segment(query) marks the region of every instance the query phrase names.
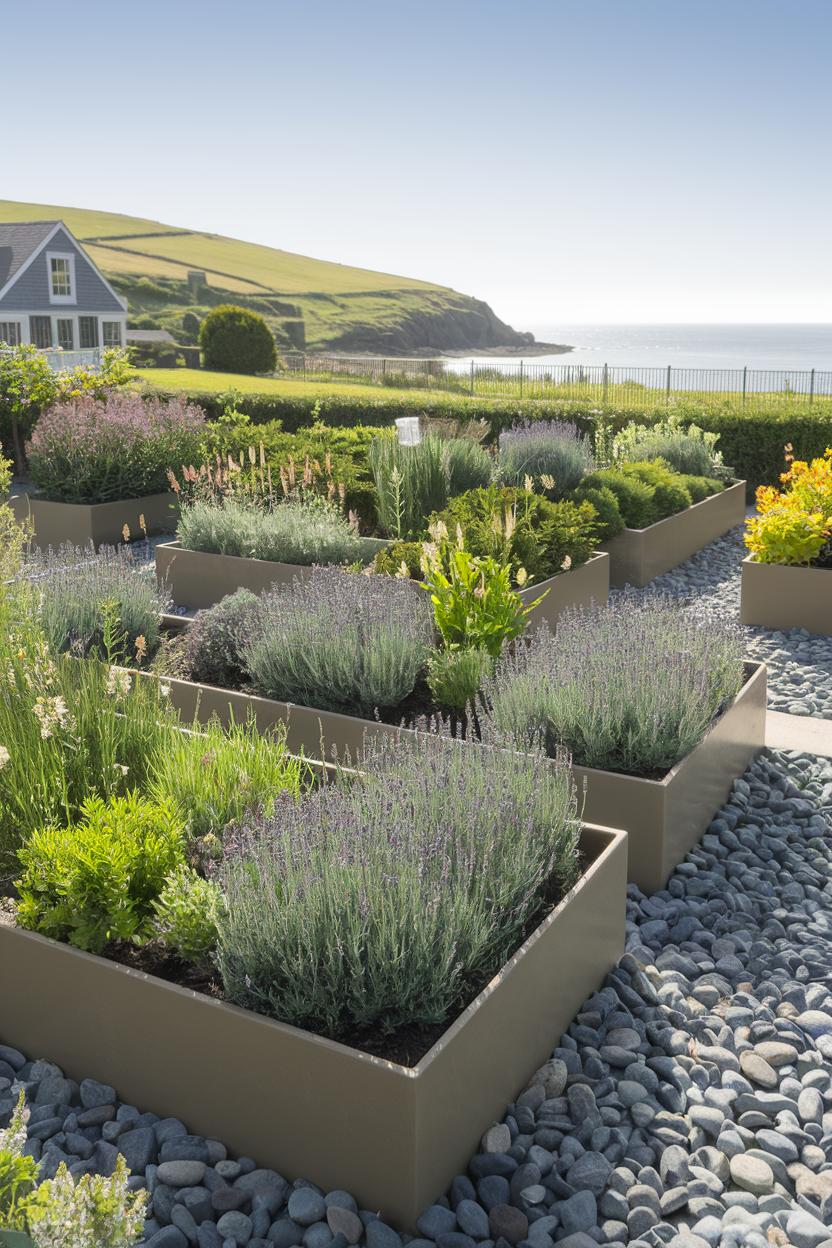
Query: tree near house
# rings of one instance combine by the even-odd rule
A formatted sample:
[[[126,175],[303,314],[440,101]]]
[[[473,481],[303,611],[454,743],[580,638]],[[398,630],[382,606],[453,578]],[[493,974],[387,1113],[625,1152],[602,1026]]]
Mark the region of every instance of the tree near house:
[[[202,322],[199,333],[205,368],[219,371],[249,374],[274,372],[277,357],[274,337],[265,319],[254,311],[232,305],[221,305],[211,311]]]

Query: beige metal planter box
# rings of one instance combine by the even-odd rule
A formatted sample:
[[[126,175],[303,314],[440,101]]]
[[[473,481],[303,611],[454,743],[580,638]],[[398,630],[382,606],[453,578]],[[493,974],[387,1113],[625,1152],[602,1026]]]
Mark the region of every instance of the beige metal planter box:
[[[780,630],[801,628],[815,634],[832,634],[832,569],[757,563],[751,556],[743,560],[741,586],[741,622],[745,624]]]
[[[607,552],[595,552],[586,563],[519,591],[519,595],[526,605],[548,590],[545,599],[530,615],[527,626],[533,627],[545,621],[553,630],[562,612],[569,607],[585,607],[593,605],[606,605],[608,598],[610,579],[610,561]]]
[[[731,785],[765,744],[766,692],[766,669],[764,664],[748,664],[746,685],[697,746],[661,780],[650,780],[574,765],[579,793],[585,790],[584,818],[594,823],[623,827],[629,834],[629,879],[648,893],[662,888],[673,869],[702,837],[712,817],[727,798]],[[243,722],[252,715],[262,733],[279,724],[287,726],[287,746],[291,751],[322,760],[348,755],[356,761],[368,740],[413,731],[389,725],[180,680],[171,679],[171,701],[186,722],[206,722],[215,714],[222,723]]]
[[[648,894],[662,888],[675,867],[700,840],[714,815],[726,801],[734,779],[742,774],[765,743],[766,703],[766,669],[764,664],[747,664],[748,678],[740,693],[699,744],[661,780],[647,780],[579,766],[573,768],[579,792],[585,787],[584,818],[595,822],[614,812],[617,824],[629,832],[629,857],[628,878]]]
[[[78,546],[116,544],[124,542],[123,530],[127,524],[131,540],[141,538],[143,534],[140,518],[144,518],[145,531],[150,534],[176,529],[176,499],[173,493],[162,493],[141,498],[90,505],[48,501],[35,495],[19,495],[15,501],[15,511],[19,520],[30,517],[34,527],[34,544],[42,549],[70,542]]]
[[[497,1119],[549,1054],[588,995],[598,988],[624,948],[626,836],[620,832],[585,825],[581,841],[586,870],[574,888],[414,1068],[402,1067],[27,932],[0,925],[0,1039],[33,1054],[46,1053],[76,1079],[92,1070],[128,1100],[154,1112],[181,1117],[193,1131],[213,1137],[292,1178],[303,1174],[325,1189],[347,1188],[366,1206],[407,1229],[467,1163],[483,1131]]]
[[[719,493],[698,503],[643,530],[627,529],[601,546],[610,554],[610,584],[616,588],[628,584],[642,588],[656,577],[674,568],[711,542],[742,523],[745,516],[745,481],[738,481]]]
[[[166,585],[176,605],[191,608],[209,607],[241,587],[259,594],[275,585],[288,583],[308,576],[311,570],[308,566],[198,551],[183,548],[178,541],[158,545],[155,552],[157,579]],[[389,543],[383,539],[363,538],[370,556]]]

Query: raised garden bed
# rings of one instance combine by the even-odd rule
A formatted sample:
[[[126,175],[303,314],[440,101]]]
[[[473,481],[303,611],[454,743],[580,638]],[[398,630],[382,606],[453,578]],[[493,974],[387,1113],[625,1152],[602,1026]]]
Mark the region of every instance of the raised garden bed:
[[[623,827],[629,834],[628,879],[649,893],[662,888],[672,870],[703,836],[715,811],[722,805],[734,780],[765,745],[766,673],[765,664],[747,664],[745,685],[698,745],[662,778],[657,780],[574,766],[578,791],[584,793],[584,815],[589,821]],[[171,700],[185,722],[206,722],[216,715],[224,724],[253,716],[261,732],[285,722],[289,750],[326,760],[334,755],[358,758],[369,739],[414,731],[344,714],[304,707],[179,679],[170,679]]]
[[[625,833],[585,823],[580,845],[584,867],[580,880],[413,1068],[386,1061],[14,927],[0,926],[0,988],[4,1042],[39,1052],[48,1036],[50,1056],[79,1079],[91,1068],[136,1104],[188,1121],[190,1129],[216,1138],[289,1176],[303,1174],[325,1188],[348,1187],[366,1207],[381,1210],[386,1218],[411,1229],[424,1206],[440,1195],[455,1173],[462,1172],[482,1133],[550,1054],[553,1039],[567,1029],[580,1005],[599,985],[623,950],[627,841]]]
[[[155,552],[157,577],[160,583],[165,584],[177,605],[196,609],[209,607],[241,587],[259,594],[275,585],[289,583],[308,574],[310,568],[300,565],[186,549],[177,541],[158,545]],[[364,538],[369,556],[390,543],[382,539]]]
[[[143,497],[96,504],[80,504],[49,501],[34,495],[17,495],[14,501],[14,510],[19,521],[30,518],[34,528],[34,544],[40,548],[57,547],[68,542],[81,547],[119,544],[124,541],[125,524],[131,539],[175,529],[177,501],[173,493],[166,492]]]
[[[628,584],[642,588],[656,577],[674,568],[711,542],[742,523],[745,515],[745,481],[737,481],[725,489],[682,511],[644,529],[627,529],[601,546],[610,555],[610,584],[615,588]]]
[[[804,629],[811,633],[832,635],[832,569],[765,563],[760,563],[748,556],[742,563],[741,592],[741,623],[779,630]]]

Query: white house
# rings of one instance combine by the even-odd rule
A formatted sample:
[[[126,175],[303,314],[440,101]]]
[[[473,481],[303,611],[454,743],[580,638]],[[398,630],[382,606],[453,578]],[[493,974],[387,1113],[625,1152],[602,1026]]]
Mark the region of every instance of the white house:
[[[126,345],[127,303],[110,285],[62,221],[0,223],[0,341],[12,345],[30,342],[40,348],[73,351]]]

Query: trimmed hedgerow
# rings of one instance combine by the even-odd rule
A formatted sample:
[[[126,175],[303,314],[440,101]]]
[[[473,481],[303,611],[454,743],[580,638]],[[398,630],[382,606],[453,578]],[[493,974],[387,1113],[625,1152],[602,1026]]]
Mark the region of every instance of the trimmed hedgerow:
[[[610,606],[565,611],[559,618],[556,636],[542,628],[512,654],[504,654],[483,692],[489,708],[484,724],[484,735],[507,734],[522,748],[543,739],[549,752],[566,747],[579,765],[646,777],[664,774],[691,751],[744,684],[744,640],[739,626],[712,618],[698,621],[673,600],[656,595],[645,599],[626,595]]]
[[[577,879],[579,822],[574,787],[565,758],[549,765],[540,756],[470,744],[436,733],[417,740],[367,744],[359,775],[342,775],[298,802],[284,799],[270,817],[254,812],[226,835],[219,879],[227,901],[218,918],[218,963],[227,998],[240,1005],[335,1039],[394,1032],[404,1026],[442,1024],[462,1007],[516,950],[524,935]]]

